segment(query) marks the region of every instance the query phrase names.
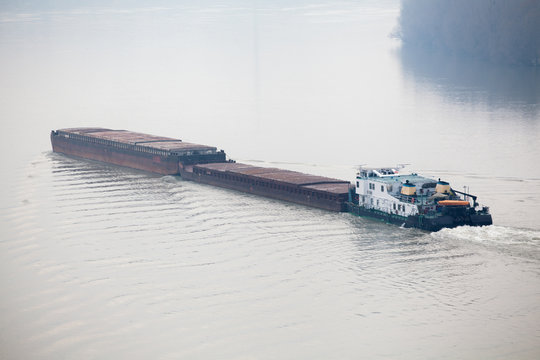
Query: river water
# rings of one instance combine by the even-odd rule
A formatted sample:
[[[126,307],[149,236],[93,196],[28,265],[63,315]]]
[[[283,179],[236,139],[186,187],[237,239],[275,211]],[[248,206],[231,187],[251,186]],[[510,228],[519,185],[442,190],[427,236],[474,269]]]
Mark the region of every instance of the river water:
[[[398,1],[187,1],[180,3],[161,0],[148,5],[141,1],[96,2],[26,2],[24,6],[5,2],[0,5],[0,100],[2,176],[0,215],[0,358],[5,359],[330,359],[540,359],[540,72],[534,69],[496,66],[404,49],[391,36],[399,14]],[[235,160],[353,180],[358,164],[387,165],[410,163],[409,170],[449,180],[456,190],[468,186],[493,213],[494,226],[479,228],[464,227],[431,233],[398,227],[346,214],[338,214],[133,170],[51,153],[48,135],[53,128],[99,126],[164,135],[221,147]]]

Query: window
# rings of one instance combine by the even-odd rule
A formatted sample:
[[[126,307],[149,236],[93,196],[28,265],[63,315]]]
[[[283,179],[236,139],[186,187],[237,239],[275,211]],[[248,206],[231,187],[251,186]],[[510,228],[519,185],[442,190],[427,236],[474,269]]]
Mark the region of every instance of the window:
[[[384,186],[382,185],[379,187],[381,188],[381,192],[384,192]]]
[[[359,182],[357,180],[356,185],[356,187],[359,187]]]

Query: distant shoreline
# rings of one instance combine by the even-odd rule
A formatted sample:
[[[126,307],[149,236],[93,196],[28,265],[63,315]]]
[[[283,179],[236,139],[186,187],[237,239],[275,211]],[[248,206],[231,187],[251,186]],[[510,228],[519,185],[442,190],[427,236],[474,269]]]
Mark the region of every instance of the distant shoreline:
[[[397,29],[393,35],[401,40],[403,44],[412,48],[416,47],[443,52],[456,56],[461,56],[478,59],[496,64],[515,65],[538,67],[540,63],[540,2],[525,0],[517,0],[510,2],[492,2],[488,0],[478,0],[473,2],[461,1],[454,1],[450,2],[442,0],[421,1],[403,0]]]

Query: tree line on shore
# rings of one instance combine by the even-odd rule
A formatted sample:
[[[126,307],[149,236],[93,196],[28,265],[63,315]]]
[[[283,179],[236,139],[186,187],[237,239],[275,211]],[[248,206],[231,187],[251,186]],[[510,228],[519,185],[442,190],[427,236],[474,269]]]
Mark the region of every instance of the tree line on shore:
[[[540,66],[540,0],[402,0],[399,20],[395,35],[407,46],[414,46],[482,59],[497,63]]]

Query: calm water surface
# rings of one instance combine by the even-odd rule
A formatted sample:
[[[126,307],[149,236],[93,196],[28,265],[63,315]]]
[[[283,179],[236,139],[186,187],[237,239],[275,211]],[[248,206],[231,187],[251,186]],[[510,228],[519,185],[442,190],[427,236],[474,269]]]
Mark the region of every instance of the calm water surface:
[[[151,7],[139,1],[107,3],[19,6],[8,3],[0,6],[0,100],[2,175],[0,214],[0,357],[4,359],[149,359],[332,359],[538,359],[540,355],[540,125],[540,73],[533,69],[499,67],[403,49],[390,36],[400,9],[396,1],[315,2],[299,1],[157,2]],[[480,228],[465,227],[432,233],[401,228],[346,214],[337,214],[119,167],[52,154],[48,137],[50,129],[75,126],[100,126],[152,133],[218,146],[236,160],[348,179],[353,179],[358,164],[385,165],[410,162],[412,170],[450,180],[456,189],[468,185],[493,212],[495,226]]]

